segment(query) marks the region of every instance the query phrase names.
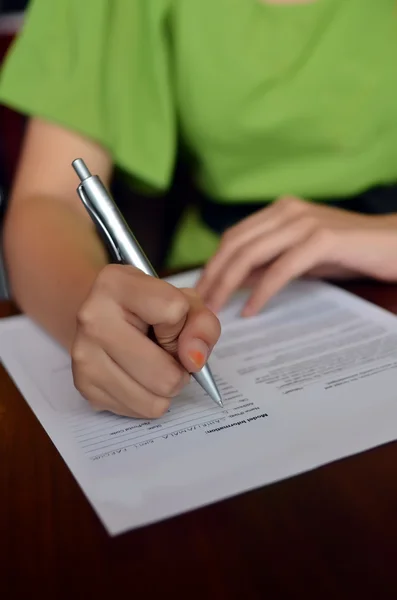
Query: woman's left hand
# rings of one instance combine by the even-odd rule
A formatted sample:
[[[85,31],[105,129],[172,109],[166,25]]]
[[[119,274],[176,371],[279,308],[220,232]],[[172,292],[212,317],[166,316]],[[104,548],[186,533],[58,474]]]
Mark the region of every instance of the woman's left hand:
[[[268,300],[290,281],[301,276],[310,276],[336,278],[367,276],[385,281],[397,281],[397,215],[370,216],[312,203],[293,197],[284,198],[250,216],[225,232],[215,256],[208,262],[197,285],[197,290],[212,310],[217,313],[236,290],[245,284],[254,288],[243,310],[243,316],[255,315]]]

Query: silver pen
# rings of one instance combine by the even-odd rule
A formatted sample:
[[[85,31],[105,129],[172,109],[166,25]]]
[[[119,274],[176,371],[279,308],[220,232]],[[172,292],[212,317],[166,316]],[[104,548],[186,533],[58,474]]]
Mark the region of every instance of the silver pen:
[[[158,277],[156,273],[122,215],[98,175],[92,175],[82,159],[78,158],[73,161],[72,165],[81,182],[77,189],[78,194],[92,219],[102,232],[108,242],[117,261],[121,263],[131,265],[141,270],[149,276]],[[222,399],[210,369],[208,363],[198,372],[192,375],[215,403],[223,407]]]

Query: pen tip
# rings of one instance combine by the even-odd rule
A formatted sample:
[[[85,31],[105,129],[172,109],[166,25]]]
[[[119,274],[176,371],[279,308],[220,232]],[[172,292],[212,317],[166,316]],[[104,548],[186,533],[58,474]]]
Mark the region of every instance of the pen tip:
[[[216,385],[214,380],[213,382],[212,380],[212,386],[207,391],[207,392],[211,398],[216,404],[222,408],[224,407],[224,406],[219,390]]]
[[[211,372],[209,367],[207,363],[200,372],[192,374],[196,380],[202,387],[205,391],[216,404],[223,408],[223,402],[220,394]]]
[[[218,390],[213,390],[212,398],[222,409],[224,406],[222,399]]]

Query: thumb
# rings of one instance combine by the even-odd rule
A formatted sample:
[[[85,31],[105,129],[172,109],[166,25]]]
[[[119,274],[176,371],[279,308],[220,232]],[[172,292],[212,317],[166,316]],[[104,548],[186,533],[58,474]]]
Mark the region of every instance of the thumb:
[[[221,329],[219,320],[215,314],[208,308],[205,305],[195,290],[189,289],[184,291],[190,301],[190,309],[183,328],[178,339],[178,358],[182,364],[189,373],[194,373],[200,371],[208,360],[214,346],[220,337]]]
[[[178,360],[189,373],[199,372],[207,361],[212,349],[218,340],[221,332],[221,327],[218,318],[204,304],[195,290],[190,289],[181,290],[185,303],[179,312],[179,318],[171,322],[154,325],[154,332],[158,343]]]
[[[190,303],[186,294],[184,294],[182,290],[175,289],[175,294],[173,300],[173,310],[168,314],[165,322],[157,323],[153,328],[154,336],[157,342],[163,349],[176,358],[178,355],[178,338],[186,323],[190,308]],[[170,319],[170,314],[173,316]]]

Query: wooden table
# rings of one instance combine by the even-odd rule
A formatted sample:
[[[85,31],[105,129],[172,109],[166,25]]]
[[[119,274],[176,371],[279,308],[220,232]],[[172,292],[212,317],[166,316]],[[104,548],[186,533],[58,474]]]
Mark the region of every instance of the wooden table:
[[[0,598],[5,600],[30,599],[32,593],[42,600],[117,598],[132,600],[169,596],[173,598],[238,599],[314,598],[318,600],[348,598],[397,598],[397,444],[391,444],[212,506],[114,538],[107,535],[55,448],[4,370],[0,369]],[[363,284],[350,289],[397,313],[397,288]],[[11,314],[12,306],[3,302],[0,306],[0,316]]]

